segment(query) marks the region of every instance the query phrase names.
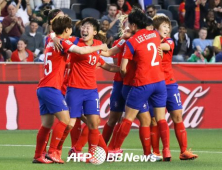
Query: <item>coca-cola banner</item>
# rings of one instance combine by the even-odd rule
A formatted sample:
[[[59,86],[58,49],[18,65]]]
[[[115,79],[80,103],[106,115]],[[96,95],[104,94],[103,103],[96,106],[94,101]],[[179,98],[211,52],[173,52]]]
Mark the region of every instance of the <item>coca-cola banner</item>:
[[[184,65],[180,64],[178,65],[174,65],[176,77],[178,81],[181,98],[183,105],[183,118],[186,128],[222,128],[222,115],[221,113],[222,107],[221,103],[222,99],[222,92],[221,88],[222,78],[222,65]],[[0,130],[8,129],[10,130],[19,129],[38,129],[41,123],[40,120],[38,100],[36,94],[37,80],[42,74],[42,65],[23,65],[15,64],[17,65],[9,65],[11,70],[13,70],[11,76],[8,72],[7,64],[4,66],[0,65],[3,71],[0,77],[1,86],[0,91]],[[101,123],[100,127],[103,127],[109,116],[109,100],[112,89],[112,79],[114,74],[106,72],[99,68],[97,71],[98,84],[98,88],[100,99],[100,107]],[[166,111],[166,119],[171,128],[173,125],[169,115]],[[139,123],[136,119],[133,125],[134,127],[138,127]],[[10,75],[10,78],[9,78],[5,75]],[[33,66],[33,70],[29,68]],[[17,73],[19,69],[21,73]],[[204,77],[204,75],[207,71],[208,72]]]

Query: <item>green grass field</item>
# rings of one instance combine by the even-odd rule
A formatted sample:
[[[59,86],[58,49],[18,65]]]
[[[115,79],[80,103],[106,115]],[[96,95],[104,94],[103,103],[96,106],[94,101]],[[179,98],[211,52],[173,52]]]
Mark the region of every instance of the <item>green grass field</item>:
[[[197,170],[212,170],[210,169],[221,170],[222,168],[222,129],[211,130],[207,130],[187,129],[188,137],[188,144],[189,148],[192,148],[193,152],[199,155],[198,159],[190,161],[179,161],[179,147],[173,130],[171,130],[170,145],[172,156],[172,162],[140,162],[136,163],[124,162],[116,162],[112,163],[106,162],[101,165],[95,165],[83,163],[77,163],[71,162],[63,164],[65,165],[57,164],[44,165],[40,164],[31,164],[34,153],[35,147],[35,143],[37,131],[20,130],[16,131],[0,131],[0,170],[60,170],[75,169],[75,170],[79,169],[83,170],[88,169],[92,170],[96,169],[109,170],[113,169],[116,170],[131,170],[135,169],[139,170],[146,169],[164,170],[168,169],[173,170],[180,170],[184,169]],[[132,152],[135,154],[142,155],[142,149],[141,144],[139,139],[138,130],[131,130],[130,134],[126,139],[123,145],[124,152]],[[69,149],[70,143],[70,138],[68,137],[64,145],[63,153],[62,157],[65,161],[67,158],[67,153]]]

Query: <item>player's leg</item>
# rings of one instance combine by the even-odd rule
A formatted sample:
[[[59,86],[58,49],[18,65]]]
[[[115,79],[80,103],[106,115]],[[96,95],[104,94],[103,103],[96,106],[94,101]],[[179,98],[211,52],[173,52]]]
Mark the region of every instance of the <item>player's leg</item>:
[[[74,127],[76,123],[77,118],[80,118],[82,114],[83,98],[84,89],[80,89],[69,87],[67,89],[66,99],[70,112],[70,120],[69,125],[70,127]],[[72,134],[71,137],[71,141],[77,140],[75,134]],[[68,154],[70,155],[72,152],[71,153],[72,147]],[[78,138],[78,136],[80,135],[76,134]]]
[[[138,118],[140,122],[139,133],[140,139],[143,147],[144,155],[150,155],[151,153],[151,142],[150,131],[150,127],[151,119],[150,114],[147,110],[147,112],[143,112],[138,114],[137,117]]]
[[[169,138],[170,140],[169,131],[169,127],[166,121],[165,116],[165,110],[167,94],[166,88],[165,81],[160,81],[162,82],[155,83],[151,85],[154,90],[151,96],[150,97],[149,101],[154,108],[154,112],[158,126],[159,131],[163,146],[163,160],[166,161],[170,161],[171,159],[171,155],[169,147]]]
[[[115,143],[117,135],[117,133],[119,130],[121,122],[121,120],[122,116],[119,121],[116,125],[113,131],[113,134],[110,142],[108,146],[109,150],[111,150],[115,149]],[[121,94],[122,94],[121,96],[123,99],[124,104],[123,102],[122,105],[124,105],[125,108],[125,102],[129,92],[132,87],[133,86],[123,85],[122,88]]]
[[[80,137],[81,131],[81,121],[78,117],[74,126],[70,132],[71,142],[71,146],[74,147],[76,143],[77,142],[79,137]]]
[[[88,136],[89,132],[88,126],[84,123],[81,134],[80,135],[80,136],[77,141],[75,145],[74,146],[73,148],[72,146],[73,151],[71,151],[77,153],[82,152],[82,148],[84,147],[88,140]]]
[[[110,102],[110,113],[109,118],[107,122],[104,127],[102,135],[106,143],[108,143],[113,132],[113,130],[117,122],[120,122],[122,116],[123,110],[124,112],[125,101],[122,96],[122,92],[121,94],[123,84],[121,83],[123,82],[118,82],[114,81],[113,86],[112,95],[111,93]]]
[[[182,104],[178,87],[177,83],[176,83],[165,86],[167,87],[167,109],[170,114],[172,121],[173,119],[174,124],[174,128],[177,139],[181,150],[180,157],[181,160],[185,160],[194,159],[198,157],[198,155],[194,154],[190,151],[187,150],[187,133],[183,122],[182,115]]]
[[[148,90],[143,86],[139,86],[141,87],[132,87],[129,92],[127,98],[125,110],[125,114],[124,118],[123,118],[118,132],[117,135],[115,143],[115,150],[119,150],[123,142],[130,131],[131,126],[139,111],[144,105],[144,103],[146,103],[149,95],[146,90]]]
[[[150,128],[151,138],[151,145],[153,149],[153,154],[155,154],[157,156],[162,159],[162,157],[159,150],[159,143],[160,137],[157,124],[154,113],[153,108],[153,107],[148,100],[149,106],[149,110],[151,117],[151,124]]]
[[[69,126],[67,126],[69,122],[70,118],[69,116],[69,112],[66,110],[59,112],[55,113],[56,118],[60,121],[55,125],[55,126],[52,132],[52,134],[49,148],[47,158],[48,158],[55,162],[60,163],[64,163],[64,162],[61,158],[61,153],[62,145],[64,142],[65,138],[67,135],[64,137],[63,138],[64,133]],[[59,147],[60,150],[58,152],[58,146],[61,141],[62,143]]]
[[[54,115],[46,114],[45,115],[41,115],[41,120],[42,124],[38,132],[36,140],[36,145],[35,154],[34,158],[33,163],[52,163],[54,162],[50,160],[46,158],[45,159],[45,154],[43,154],[44,151],[48,142],[49,134],[50,136],[50,131],[54,121]]]
[[[66,128],[69,121],[69,115],[68,108],[61,92],[62,91],[52,88],[50,88],[46,87],[48,88],[42,88],[38,89],[37,93],[39,100],[40,101],[41,101],[40,105],[41,115],[44,115],[45,112],[51,113],[52,117],[51,119],[54,120],[54,115],[58,118],[59,122],[56,124],[52,133],[51,141],[48,153],[52,155],[51,156],[47,158],[56,158],[54,159],[50,159],[54,161],[54,162],[63,163],[63,161],[59,158],[60,156],[56,154],[56,152],[58,144],[59,143]],[[42,118],[44,119],[42,120],[46,120],[44,124],[50,121],[50,117],[49,119]]]
[[[101,141],[101,136],[99,131],[98,128],[100,123],[99,102],[99,97],[97,89],[94,89],[90,90],[85,90],[85,97],[83,105],[83,110],[85,115],[87,119],[87,125],[89,129],[88,141],[89,147],[89,153],[91,149],[91,148],[99,145],[100,141],[102,146],[103,144],[103,148],[106,152],[108,150],[106,145],[106,143],[104,147],[104,142],[103,137]]]
[[[70,134],[72,140],[71,142],[73,142],[73,139],[72,138],[74,138],[74,140],[78,140],[74,142],[76,143],[72,143],[72,148],[69,150],[68,155],[71,155],[73,153],[80,153],[82,152],[82,148],[84,147],[88,140],[88,135],[87,118],[83,115],[81,115],[81,118],[76,119],[79,120],[77,119],[81,120],[83,123],[84,121],[83,128],[80,121],[80,134],[77,133],[77,137],[76,135],[75,137],[76,133],[74,133]],[[74,128],[75,128],[77,122],[76,121]]]

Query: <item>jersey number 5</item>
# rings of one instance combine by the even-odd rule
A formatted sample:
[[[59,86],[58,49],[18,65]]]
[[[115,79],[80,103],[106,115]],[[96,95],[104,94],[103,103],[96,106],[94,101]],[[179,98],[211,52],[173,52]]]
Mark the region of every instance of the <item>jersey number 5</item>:
[[[155,66],[159,65],[159,62],[155,62],[155,61],[157,54],[157,48],[155,44],[153,43],[148,43],[147,46],[148,51],[152,50],[151,49],[152,46],[153,48],[154,52],[153,50],[153,55],[151,63],[151,66]]]
[[[53,54],[50,52],[48,53],[46,53],[45,61],[44,65],[45,63],[45,66],[48,65],[48,71],[45,67],[44,73],[46,76],[52,72],[52,64],[51,60],[48,60],[48,56],[51,56]]]

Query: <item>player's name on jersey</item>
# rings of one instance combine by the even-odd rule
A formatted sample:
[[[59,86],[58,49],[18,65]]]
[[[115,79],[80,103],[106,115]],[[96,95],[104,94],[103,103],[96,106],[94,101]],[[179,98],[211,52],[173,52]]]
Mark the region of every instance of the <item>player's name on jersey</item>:
[[[152,38],[156,37],[156,33],[150,33],[152,34],[147,34],[139,35],[136,39],[137,42],[140,43],[151,38]]]

